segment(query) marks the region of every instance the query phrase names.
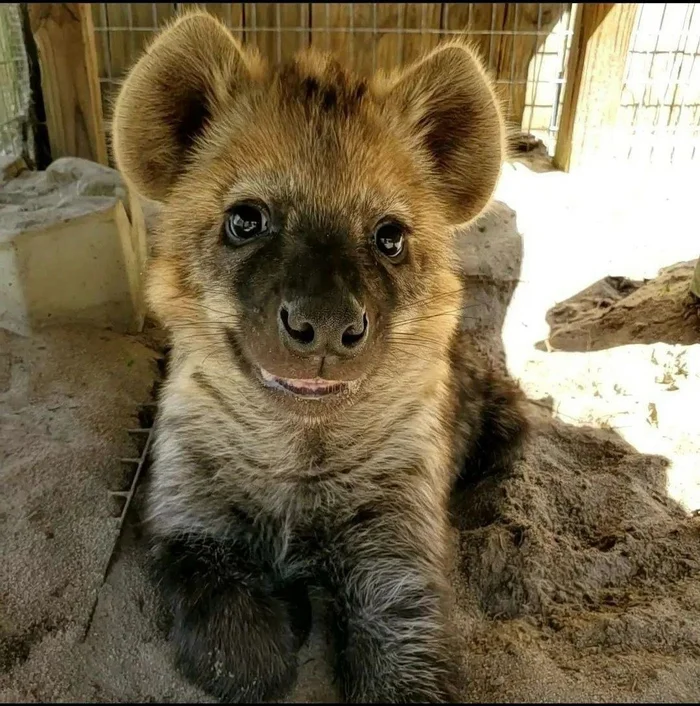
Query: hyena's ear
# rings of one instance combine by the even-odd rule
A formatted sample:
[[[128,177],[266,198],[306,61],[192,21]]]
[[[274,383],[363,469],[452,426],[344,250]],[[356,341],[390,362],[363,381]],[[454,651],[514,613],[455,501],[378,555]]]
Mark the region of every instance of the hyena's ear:
[[[142,195],[158,201],[164,200],[177,179],[187,166],[188,152],[207,125],[232,95],[245,87],[256,68],[256,58],[245,53],[229,32],[217,19],[205,13],[196,12],[182,16],[159,35],[132,69],[125,80],[115,105],[112,129],[112,145],[117,166]]]
[[[426,149],[432,164],[438,187],[449,211],[448,218],[454,224],[466,223],[480,214],[490,200],[498,178],[505,153],[504,125],[497,99],[478,57],[470,48],[458,42],[450,42],[440,46],[402,72],[389,90],[389,97],[399,109],[403,119],[409,121],[410,127]]]

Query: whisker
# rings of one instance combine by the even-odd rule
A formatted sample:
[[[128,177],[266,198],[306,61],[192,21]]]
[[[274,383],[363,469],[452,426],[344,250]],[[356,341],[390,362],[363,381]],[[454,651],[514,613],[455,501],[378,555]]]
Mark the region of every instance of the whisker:
[[[180,330],[193,328],[211,330],[219,330],[232,322],[225,321],[198,321],[190,323],[176,323],[167,327],[171,330]]]
[[[400,311],[407,308],[418,306],[463,293],[467,290],[467,286],[463,284],[460,288],[446,292],[443,292],[421,299],[412,300],[396,308],[396,311]],[[470,306],[468,303],[464,306]]]
[[[442,342],[422,341],[416,340],[417,341],[407,340],[392,340],[391,342],[398,348],[405,346],[409,346],[422,349],[433,354],[436,352],[436,348],[442,348]]]
[[[432,346],[436,346],[440,347],[446,344],[444,341],[437,339],[422,337],[415,337],[408,333],[404,332],[396,332],[387,336],[387,341],[392,341],[398,343],[409,343],[413,344],[417,343],[426,344],[426,347]]]
[[[464,287],[460,287],[459,289],[439,293],[420,299],[415,299],[402,305],[397,307],[397,311],[405,308],[426,303],[448,297],[458,295],[464,291]]]
[[[201,336],[193,335],[195,336],[190,336],[179,339],[179,342],[186,343],[190,343],[205,342],[213,346],[219,341],[221,341],[221,339],[212,335],[210,336]]]
[[[201,300],[197,299],[196,304],[192,304],[189,302],[183,302],[178,305],[184,309],[189,308],[190,310],[195,311],[200,307],[210,312],[225,316],[232,316],[231,312],[220,311],[202,302]],[[149,277],[151,281],[158,282],[159,277],[150,273]],[[160,281],[166,282],[169,284],[171,283],[164,278],[160,278]]]
[[[201,363],[201,365],[204,366],[206,362],[211,355],[216,352],[216,348],[214,348],[209,354],[205,356],[204,360]]]
[[[405,355],[412,357],[423,362],[429,365],[435,360],[432,361],[415,354],[415,352],[401,349],[397,347],[396,351],[398,350]]]
[[[395,326],[404,325],[410,323],[415,323],[432,319],[442,316],[452,315],[458,313],[460,313],[464,310],[460,307],[455,309],[440,312],[398,321],[393,324],[392,327]]]

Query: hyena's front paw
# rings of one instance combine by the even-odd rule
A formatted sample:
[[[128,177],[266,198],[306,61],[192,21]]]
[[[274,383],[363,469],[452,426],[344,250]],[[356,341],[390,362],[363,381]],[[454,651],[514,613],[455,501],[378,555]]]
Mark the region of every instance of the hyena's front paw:
[[[409,641],[403,641],[400,645],[355,639],[351,647],[345,650],[337,665],[337,673],[342,694],[348,703],[460,703],[459,669],[456,662],[439,644],[432,647],[417,642],[413,647]]]
[[[335,626],[337,654],[336,672],[343,698],[348,702],[363,703],[421,703],[460,702],[461,680],[456,637],[449,628],[440,591],[432,589],[430,580],[413,571],[385,561],[383,567],[351,574],[336,606]]]
[[[242,565],[243,556],[226,544],[210,538],[193,536],[156,542],[152,549],[152,571],[166,609],[172,619],[170,633],[178,667],[188,679],[212,695],[229,702],[260,702],[282,697],[294,684],[297,671],[297,652],[306,638],[310,624],[310,605],[305,587],[297,584],[278,586],[273,577],[263,575],[252,566]]]
[[[293,630],[287,603],[277,598],[262,595],[256,596],[244,590],[234,587],[227,592],[204,598],[192,605],[183,605],[175,612],[170,636],[175,648],[177,665],[188,679],[211,694],[227,702],[259,702],[282,697],[295,683],[297,671],[297,652],[300,640]]]

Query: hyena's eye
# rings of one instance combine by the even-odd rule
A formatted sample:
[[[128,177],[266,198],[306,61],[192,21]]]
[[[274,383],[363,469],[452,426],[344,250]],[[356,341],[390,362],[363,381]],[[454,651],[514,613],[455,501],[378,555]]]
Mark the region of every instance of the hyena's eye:
[[[374,236],[374,242],[377,249],[384,256],[394,261],[398,261],[401,257],[404,251],[405,238],[404,233],[405,229],[401,224],[392,221],[380,224],[375,231]]]
[[[228,244],[235,245],[266,235],[269,231],[269,216],[265,209],[253,204],[244,203],[233,206],[228,212],[225,221],[224,230],[225,238]]]

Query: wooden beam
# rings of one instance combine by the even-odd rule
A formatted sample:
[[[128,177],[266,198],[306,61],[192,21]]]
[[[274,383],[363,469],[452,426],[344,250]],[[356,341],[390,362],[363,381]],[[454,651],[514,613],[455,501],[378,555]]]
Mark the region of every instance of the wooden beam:
[[[580,3],[577,8],[560,125],[555,153],[554,162],[559,169],[569,171],[591,162],[594,156],[599,154],[600,143],[608,137],[607,132],[614,128],[622,90],[627,56],[638,7],[637,3],[610,3],[606,4]]]
[[[42,86],[52,159],[67,156],[81,157],[103,164],[108,164],[106,143],[104,131],[93,27],[90,4],[82,3],[28,3],[30,26],[38,49]]]

